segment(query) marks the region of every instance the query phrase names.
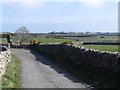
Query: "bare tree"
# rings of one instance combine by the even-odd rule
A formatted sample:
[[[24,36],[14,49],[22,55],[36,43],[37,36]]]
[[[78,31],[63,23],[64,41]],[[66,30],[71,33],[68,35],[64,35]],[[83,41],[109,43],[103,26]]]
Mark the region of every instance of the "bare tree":
[[[29,32],[29,30],[25,27],[20,27],[17,31],[16,29],[17,41],[20,45],[25,41],[30,41],[31,39]]]

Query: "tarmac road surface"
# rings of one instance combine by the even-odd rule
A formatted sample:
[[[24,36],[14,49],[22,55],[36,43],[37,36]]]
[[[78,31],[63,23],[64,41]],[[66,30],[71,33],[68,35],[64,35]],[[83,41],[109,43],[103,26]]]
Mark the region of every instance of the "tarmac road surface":
[[[20,61],[21,59],[22,65],[22,74],[23,88],[88,88],[91,86],[86,84],[85,83],[71,76],[69,73],[62,69],[58,66],[50,61],[48,58],[44,57],[41,55],[34,52],[35,53],[31,53],[29,50],[21,49],[11,49],[13,55],[14,54]]]

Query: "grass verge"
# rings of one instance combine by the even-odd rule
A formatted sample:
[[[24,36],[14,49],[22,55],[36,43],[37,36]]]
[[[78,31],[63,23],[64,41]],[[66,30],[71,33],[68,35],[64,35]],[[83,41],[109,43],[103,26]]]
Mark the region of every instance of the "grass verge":
[[[2,78],[2,88],[21,88],[22,84],[21,75],[21,63],[13,54],[12,57],[11,62],[8,63],[5,74],[4,75]]]

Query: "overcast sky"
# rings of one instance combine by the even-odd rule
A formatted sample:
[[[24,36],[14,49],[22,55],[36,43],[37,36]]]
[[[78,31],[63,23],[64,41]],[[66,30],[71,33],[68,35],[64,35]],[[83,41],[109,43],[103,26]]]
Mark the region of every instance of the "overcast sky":
[[[2,4],[0,8],[1,12],[0,13],[0,26],[2,31],[5,32],[15,32],[15,30],[22,26],[24,26],[28,28],[30,32],[40,32],[38,33],[45,32],[56,31],[75,32],[84,32],[88,31],[93,32],[118,32],[118,0],[3,0],[5,1],[0,1],[0,4]]]

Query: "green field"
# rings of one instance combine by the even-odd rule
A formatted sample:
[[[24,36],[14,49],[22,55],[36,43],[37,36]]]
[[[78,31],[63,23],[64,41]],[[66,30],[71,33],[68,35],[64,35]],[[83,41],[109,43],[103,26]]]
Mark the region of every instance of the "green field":
[[[103,51],[115,52],[119,52],[118,51],[120,47],[120,46],[116,45],[92,45],[94,46],[90,45],[84,45],[82,46],[89,49],[93,49]],[[119,48],[118,49],[118,47],[119,47]]]
[[[43,43],[61,43],[68,40],[69,39],[61,39],[49,38],[40,38],[40,41]],[[73,42],[75,42],[75,40],[70,40]]]
[[[118,52],[118,45],[93,45],[95,46],[89,45],[81,45],[84,47],[89,49],[93,49],[103,51],[116,52]],[[67,40],[65,39],[61,39],[47,38],[40,38],[40,41],[43,43],[61,43]],[[72,40],[71,40],[76,46],[77,44],[81,46],[80,43],[80,41]]]
[[[100,36],[96,36],[92,37],[69,37],[69,39],[78,39],[80,41],[85,41],[83,42],[92,41],[118,41],[118,36],[104,36],[104,38],[100,38]],[[67,36],[67,38],[68,38],[68,37]]]
[[[104,36],[104,38],[100,38],[100,36],[97,36],[93,37],[76,37],[78,38],[72,37],[64,39],[49,38],[45,38],[41,37],[36,39],[38,39],[43,43],[41,44],[55,43],[61,43],[65,41],[69,41],[68,40],[72,41],[74,45],[81,46],[82,46],[82,42],[93,41],[107,41],[105,42],[109,41],[107,42],[112,41],[118,41],[118,37],[116,36]],[[118,49],[118,45],[93,45],[95,46],[89,45],[83,45],[84,47],[90,49],[94,49],[103,51],[118,52],[118,51],[120,47],[120,45]],[[18,44],[17,41],[17,39],[15,35],[13,38],[12,36],[12,39],[13,43]],[[2,43],[6,43],[7,42],[6,38],[3,38],[2,41]],[[24,41],[23,44],[28,44],[31,42],[27,41]],[[36,38],[32,37],[32,41],[33,40]]]
[[[90,45],[82,45],[82,42],[89,42],[93,41],[98,42],[96,41],[101,42],[99,41],[109,42],[114,41],[112,42],[118,41],[118,36],[104,36],[104,38],[100,38],[100,36],[96,36],[92,37],[80,37],[74,38],[76,37],[71,37],[68,39],[75,39],[80,40],[73,43],[78,46],[82,46],[89,49],[93,49],[103,51],[116,52],[118,52],[120,48],[120,46],[116,45],[92,45],[94,46]]]
[[[69,39],[62,39],[50,38],[35,38],[41,41],[40,42],[44,44],[53,43],[61,43]],[[12,37],[12,39],[13,43],[17,44],[17,38],[16,37]],[[31,42],[27,41],[24,41],[23,44],[29,44]],[[75,40],[70,40],[73,42],[75,42]],[[35,39],[33,38],[32,38],[33,40]]]

